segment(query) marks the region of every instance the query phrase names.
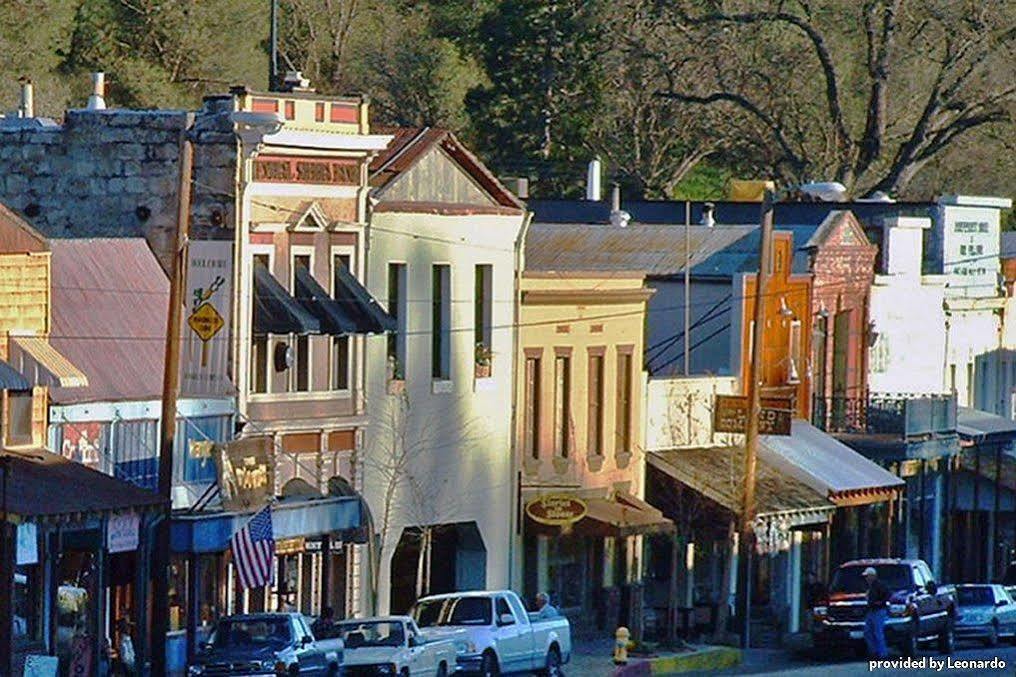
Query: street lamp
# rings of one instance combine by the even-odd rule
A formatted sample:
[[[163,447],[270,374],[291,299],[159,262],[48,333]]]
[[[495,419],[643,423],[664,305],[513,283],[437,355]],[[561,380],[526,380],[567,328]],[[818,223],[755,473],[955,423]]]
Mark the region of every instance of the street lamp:
[[[740,519],[738,546],[738,558],[737,595],[742,646],[747,649],[750,645],[750,578],[754,539],[753,523],[754,519],[758,440],[759,432],[758,423],[761,410],[761,398],[760,365],[762,356],[765,315],[764,301],[770,275],[774,206],[777,196],[774,191],[766,190],[761,208],[760,223],[759,267],[754,298],[754,318],[755,336],[751,346],[751,354],[746,376],[748,405],[745,435],[745,472]],[[826,201],[842,201],[846,193],[845,187],[837,182],[805,183],[797,188],[801,193]],[[779,196],[785,195],[790,190],[784,190]]]

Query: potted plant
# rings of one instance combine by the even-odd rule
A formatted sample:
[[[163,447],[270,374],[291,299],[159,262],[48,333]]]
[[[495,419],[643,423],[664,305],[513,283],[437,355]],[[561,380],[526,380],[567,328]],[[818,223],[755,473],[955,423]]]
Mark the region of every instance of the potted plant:
[[[475,347],[474,362],[476,378],[488,378],[491,374],[492,352],[488,346],[482,342],[478,342]]]

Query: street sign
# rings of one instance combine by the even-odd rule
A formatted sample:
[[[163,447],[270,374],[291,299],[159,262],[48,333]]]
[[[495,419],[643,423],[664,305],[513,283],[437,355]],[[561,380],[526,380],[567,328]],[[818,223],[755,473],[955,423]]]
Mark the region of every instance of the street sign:
[[[747,396],[736,396],[716,395],[713,422],[715,433],[745,433],[747,421],[748,401]],[[763,398],[761,411],[759,417],[759,434],[790,436],[791,432],[791,421],[793,413],[792,399],[787,398]]]
[[[197,334],[202,341],[206,342],[210,340],[221,330],[224,325],[224,320],[212,304],[206,302],[199,306],[188,318],[188,324],[193,331]]]
[[[587,506],[585,502],[577,497],[565,494],[554,494],[535,498],[527,503],[525,509],[527,515],[534,521],[541,524],[557,526],[567,526],[579,521],[587,514]]]

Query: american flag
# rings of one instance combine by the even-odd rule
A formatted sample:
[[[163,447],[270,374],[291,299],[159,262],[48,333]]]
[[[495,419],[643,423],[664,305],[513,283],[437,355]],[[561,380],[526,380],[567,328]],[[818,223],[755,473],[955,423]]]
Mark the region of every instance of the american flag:
[[[261,587],[270,584],[274,577],[273,559],[275,551],[270,505],[260,511],[242,528],[232,536],[230,543],[233,560],[242,588]]]

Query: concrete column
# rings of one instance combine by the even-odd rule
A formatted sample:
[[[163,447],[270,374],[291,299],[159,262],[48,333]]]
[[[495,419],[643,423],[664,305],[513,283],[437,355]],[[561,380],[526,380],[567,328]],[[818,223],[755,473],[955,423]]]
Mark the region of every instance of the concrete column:
[[[800,631],[801,604],[802,572],[802,544],[803,534],[799,531],[791,531],[790,560],[790,617],[787,632],[796,633]]]
[[[605,537],[603,547],[604,560],[603,565],[603,577],[602,586],[605,588],[614,587],[616,579],[616,543],[614,537]],[[540,567],[538,562],[538,572],[543,571]]]
[[[944,506],[942,501],[943,493],[943,478],[941,472],[936,472],[930,480],[934,488],[934,497],[931,503],[930,535],[931,545],[931,552],[928,562],[936,581],[944,580],[942,568],[942,555],[943,543],[942,539]]]
[[[685,549],[685,584],[683,606],[688,607],[692,607],[694,603],[695,575],[695,542],[687,542]]]

